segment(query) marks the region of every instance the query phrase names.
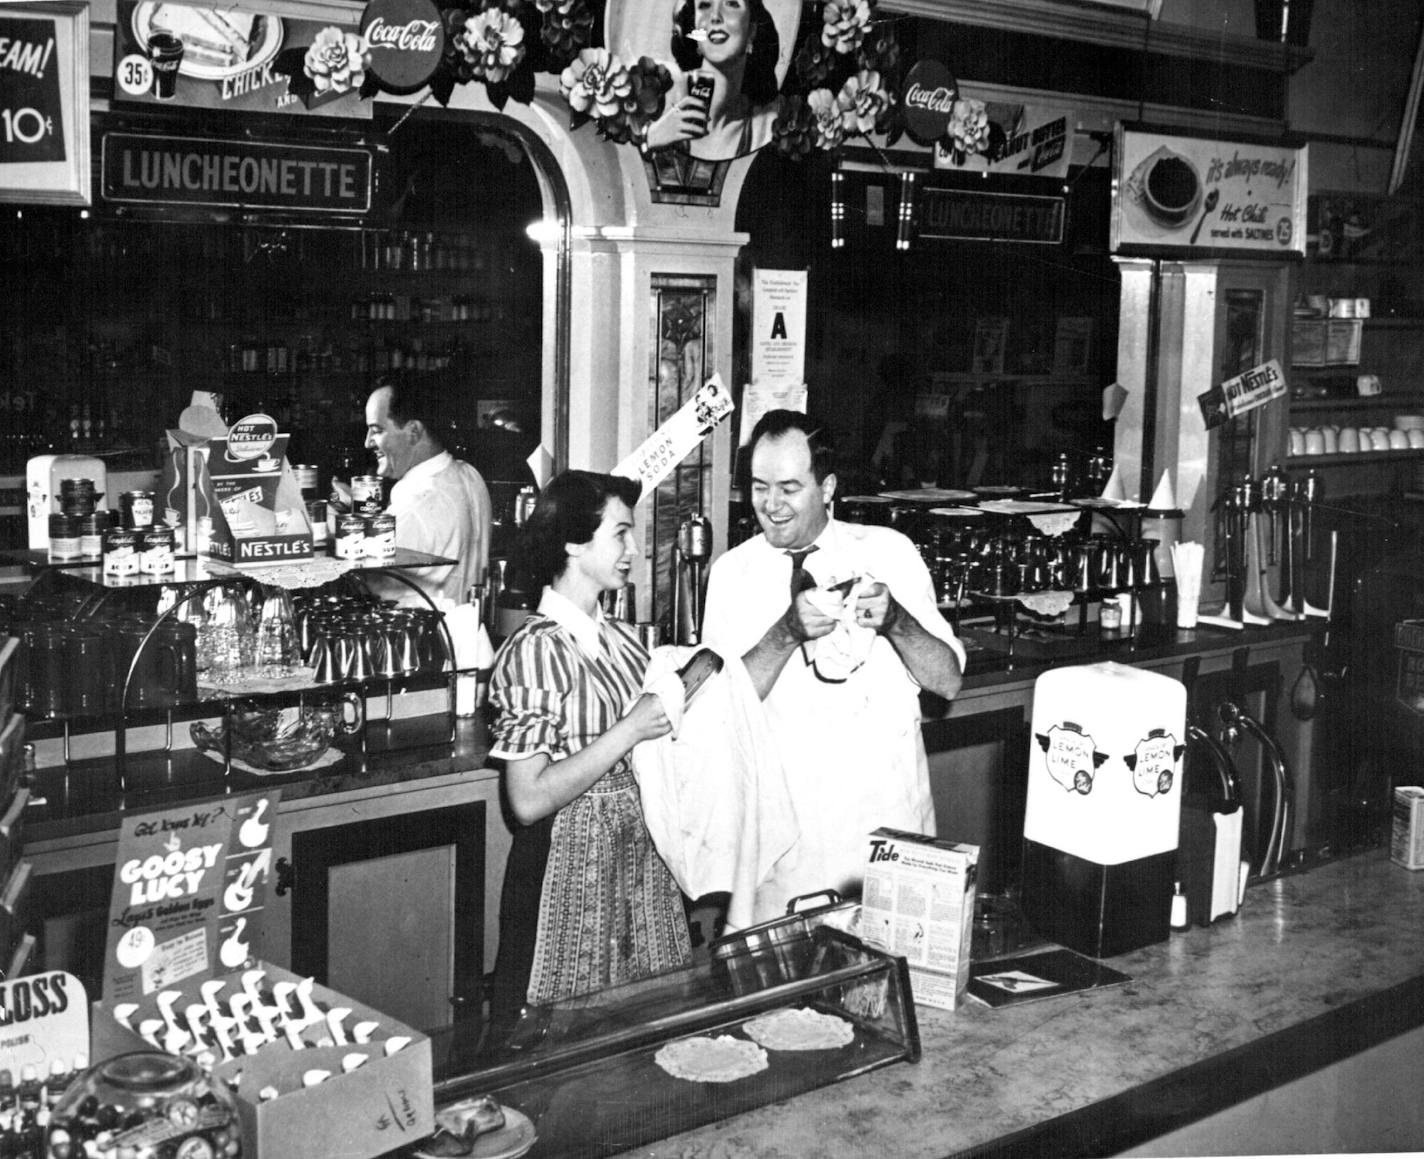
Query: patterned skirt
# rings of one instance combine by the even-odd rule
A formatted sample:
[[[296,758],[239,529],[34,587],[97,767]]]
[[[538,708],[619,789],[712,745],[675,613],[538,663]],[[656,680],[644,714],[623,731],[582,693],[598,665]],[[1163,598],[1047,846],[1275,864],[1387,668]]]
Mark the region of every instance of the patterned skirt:
[[[626,760],[555,816],[539,908],[538,931],[528,989],[529,1001],[540,1004],[633,980],[682,965],[690,959],[690,940],[680,890],[654,847],[643,820],[637,785]]]

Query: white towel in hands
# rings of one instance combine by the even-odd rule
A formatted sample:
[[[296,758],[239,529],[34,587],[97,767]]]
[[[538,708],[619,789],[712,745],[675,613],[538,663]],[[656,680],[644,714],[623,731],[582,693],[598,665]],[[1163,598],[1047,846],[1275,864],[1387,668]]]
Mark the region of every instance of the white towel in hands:
[[[728,924],[740,928],[780,916],[779,906],[763,913],[757,910],[757,889],[770,878],[774,865],[793,845],[799,831],[791,799],[760,700],[739,657],[724,657],[724,670],[710,677],[682,714],[678,732],[638,744],[632,755],[645,821],[655,846],[684,893],[695,899],[714,892],[729,891]],[[654,692],[698,650],[692,647],[664,646],[654,649],[642,687]]]
[[[857,578],[849,591],[844,595],[827,585],[806,591],[807,598],[821,612],[838,620],[836,627],[827,635],[803,644],[803,652],[821,679],[833,682],[844,681],[867,661],[875,640],[876,631],[857,623],[857,599],[861,591],[877,582],[868,575]]]

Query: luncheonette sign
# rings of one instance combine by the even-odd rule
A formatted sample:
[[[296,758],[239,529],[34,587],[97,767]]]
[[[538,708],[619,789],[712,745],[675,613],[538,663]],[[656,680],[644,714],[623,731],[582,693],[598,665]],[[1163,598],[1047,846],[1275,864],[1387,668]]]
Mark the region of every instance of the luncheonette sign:
[[[371,70],[382,88],[397,94],[416,92],[428,83],[438,67],[445,49],[446,37],[439,9],[429,0],[371,0],[361,18],[360,29],[369,46]]]
[[[1305,253],[1308,178],[1306,145],[1282,141],[1220,140],[1118,126],[1115,143],[1115,192],[1111,223],[1111,249],[1230,250],[1280,255]]]
[[[108,132],[102,140],[102,196],[106,201],[160,204],[196,204],[328,213],[365,213],[370,209],[372,197],[372,157],[366,150],[358,149]]]
[[[1066,211],[1064,197],[980,192],[959,189],[929,187],[920,191],[916,219],[917,237],[927,240],[968,240],[1057,244],[1064,239]]]

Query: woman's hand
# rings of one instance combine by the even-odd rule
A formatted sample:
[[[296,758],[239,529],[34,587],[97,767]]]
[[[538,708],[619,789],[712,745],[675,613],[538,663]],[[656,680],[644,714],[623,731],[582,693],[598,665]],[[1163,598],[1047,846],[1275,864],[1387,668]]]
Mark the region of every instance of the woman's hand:
[[[708,112],[703,102],[688,94],[684,95],[668,106],[663,115],[649,126],[645,140],[647,148],[656,149],[706,136],[708,129]]]
[[[627,725],[632,734],[634,746],[642,741],[656,739],[672,731],[672,724],[666,714],[661,698],[655,694],[644,692],[633,704],[624,716],[621,722]]]

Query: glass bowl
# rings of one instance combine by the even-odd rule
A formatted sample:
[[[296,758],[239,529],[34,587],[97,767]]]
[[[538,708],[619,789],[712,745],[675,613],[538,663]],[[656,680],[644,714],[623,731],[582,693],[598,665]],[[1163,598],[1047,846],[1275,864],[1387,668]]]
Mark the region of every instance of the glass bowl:
[[[92,1067],[72,1083],[52,1110],[44,1153],[47,1159],[81,1159],[88,1154],[122,1155],[136,1159],[238,1159],[242,1154],[241,1131],[233,1096],[222,1083],[207,1076],[192,1060],[159,1052],[142,1052],[123,1054]]]
[[[325,754],[342,725],[340,708],[326,704],[314,704],[299,708],[275,708],[240,702],[233,706],[231,713],[231,755],[263,771],[293,771],[307,766]],[[221,723],[211,728],[201,721],[190,725],[190,732],[198,748],[222,754],[225,748],[227,727]]]

